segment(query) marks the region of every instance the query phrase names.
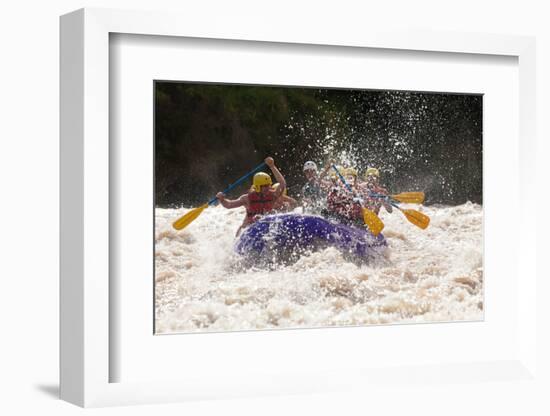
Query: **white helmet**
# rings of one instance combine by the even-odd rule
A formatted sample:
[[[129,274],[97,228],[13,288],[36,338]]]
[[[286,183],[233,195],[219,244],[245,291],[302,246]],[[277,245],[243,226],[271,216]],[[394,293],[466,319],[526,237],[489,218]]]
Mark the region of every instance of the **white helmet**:
[[[306,162],[305,163],[303,169],[304,172],[308,170],[314,170],[316,173],[318,169],[316,163],[312,161],[308,161]]]

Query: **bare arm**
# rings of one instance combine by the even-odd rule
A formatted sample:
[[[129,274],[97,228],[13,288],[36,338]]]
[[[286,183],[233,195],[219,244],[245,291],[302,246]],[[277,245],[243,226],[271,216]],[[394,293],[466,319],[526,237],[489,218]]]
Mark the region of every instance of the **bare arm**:
[[[297,206],[298,205],[297,201],[293,198],[285,195],[282,195],[282,200],[287,203],[288,203],[291,208],[293,208]]]
[[[286,182],[283,176],[275,165],[273,158],[269,157],[265,158],[265,162],[270,168],[276,180],[279,184],[276,191],[275,192],[275,197],[278,198],[283,194],[286,187]]]
[[[327,192],[334,186],[332,182],[332,181],[325,179],[321,179],[319,182],[319,184],[322,190],[326,192]]]
[[[335,161],[331,159],[325,166],[322,172],[320,173],[319,178],[319,179],[323,179],[327,174],[329,170],[330,170],[332,166],[335,162]]]
[[[247,206],[248,204],[248,195],[245,194],[239,197],[238,199],[234,200],[226,199],[224,194],[220,192],[216,195],[221,205],[228,209],[231,209],[243,206]]]

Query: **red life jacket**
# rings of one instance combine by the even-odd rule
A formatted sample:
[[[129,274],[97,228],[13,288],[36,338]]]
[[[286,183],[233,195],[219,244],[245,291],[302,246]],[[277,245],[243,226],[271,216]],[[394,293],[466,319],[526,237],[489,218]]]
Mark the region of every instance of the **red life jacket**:
[[[271,190],[267,194],[257,193],[259,192],[252,191],[248,193],[248,199],[249,203],[247,209],[247,216],[252,217],[265,214],[273,210],[276,198],[275,197],[275,191]]]
[[[343,189],[333,188],[329,193],[327,199],[327,207],[328,211],[351,220],[362,219],[362,208],[360,204],[353,201],[353,196],[349,193],[344,191]]]

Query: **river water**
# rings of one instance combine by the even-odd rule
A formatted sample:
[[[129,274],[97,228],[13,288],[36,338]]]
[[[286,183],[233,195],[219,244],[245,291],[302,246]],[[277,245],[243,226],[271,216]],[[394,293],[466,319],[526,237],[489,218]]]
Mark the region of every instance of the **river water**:
[[[483,253],[482,206],[467,203],[457,206],[409,207],[421,210],[432,218],[428,229],[422,230],[409,223],[399,211],[389,214],[382,210],[381,217],[385,224],[384,234],[390,246],[379,259],[367,265],[357,265],[346,260],[333,248],[302,256],[296,263],[269,270],[252,265],[245,268],[233,253],[234,235],[244,216],[244,209],[227,210],[220,206],[208,208],[184,230],[176,231],[170,226],[173,220],[185,213],[188,209],[156,209],[155,280],[155,321],[157,333],[175,333],[209,331],[225,331],[403,323],[476,320],[483,320]]]

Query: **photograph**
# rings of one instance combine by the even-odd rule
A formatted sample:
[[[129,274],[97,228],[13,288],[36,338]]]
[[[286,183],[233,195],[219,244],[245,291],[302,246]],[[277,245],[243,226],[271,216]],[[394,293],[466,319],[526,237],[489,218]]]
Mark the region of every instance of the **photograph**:
[[[483,94],[267,85],[252,85],[154,80],[154,334],[171,334],[472,321],[484,320],[483,237]]]

